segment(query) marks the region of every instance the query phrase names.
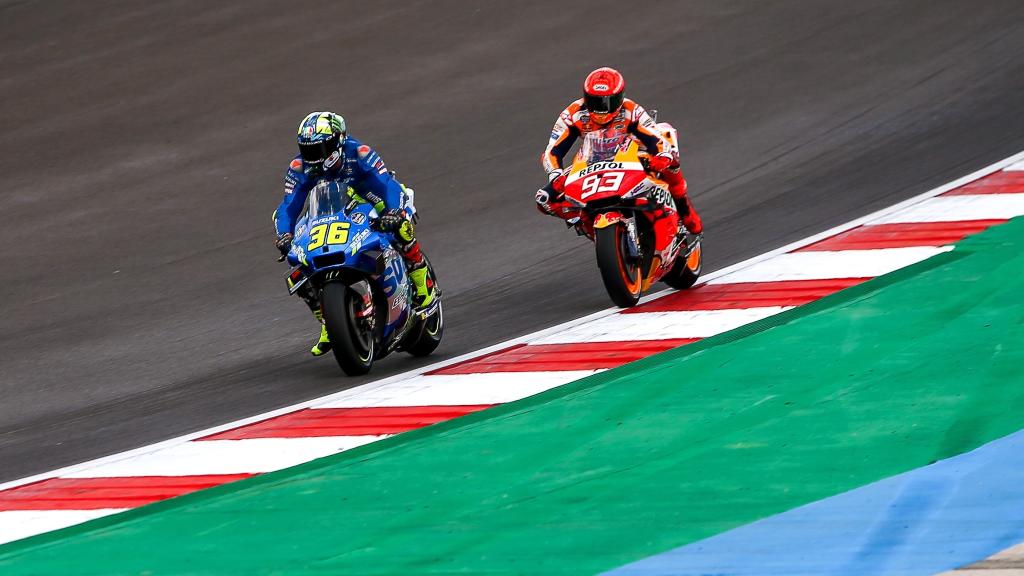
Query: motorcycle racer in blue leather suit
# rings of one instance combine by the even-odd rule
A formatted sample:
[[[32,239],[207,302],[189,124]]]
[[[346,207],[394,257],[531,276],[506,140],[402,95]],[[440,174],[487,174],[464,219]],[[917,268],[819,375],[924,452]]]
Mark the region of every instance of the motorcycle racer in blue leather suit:
[[[284,177],[284,196],[273,216],[277,237],[275,245],[282,254],[287,254],[290,248],[295,226],[310,191],[323,179],[336,180],[348,186],[354,198],[374,205],[379,217],[377,225],[380,229],[391,233],[406,264],[410,278],[415,286],[415,303],[419,308],[429,305],[435,297],[433,281],[429,276],[426,262],[405,209],[405,189],[387,169],[381,157],[371,148],[348,135],[344,118],[334,112],[313,112],[305,117],[299,126],[297,139],[300,154],[291,161]],[[330,343],[322,318],[319,302],[307,294],[304,299],[321,325],[319,340],[310,351],[315,357],[330,351]]]

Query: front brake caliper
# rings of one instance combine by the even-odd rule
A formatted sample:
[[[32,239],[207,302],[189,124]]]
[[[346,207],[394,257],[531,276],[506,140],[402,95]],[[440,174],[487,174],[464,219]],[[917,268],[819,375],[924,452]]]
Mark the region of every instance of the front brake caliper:
[[[356,318],[366,323],[369,330],[373,330],[375,326],[375,322],[374,305],[372,297],[372,293],[368,286],[364,284],[365,288],[360,290],[355,290],[361,299],[361,305],[359,309],[355,311]],[[352,285],[354,289],[359,283]]]
[[[628,258],[638,261],[641,259],[640,246],[636,223],[634,218],[630,218],[625,221],[627,233],[629,240],[629,251]]]

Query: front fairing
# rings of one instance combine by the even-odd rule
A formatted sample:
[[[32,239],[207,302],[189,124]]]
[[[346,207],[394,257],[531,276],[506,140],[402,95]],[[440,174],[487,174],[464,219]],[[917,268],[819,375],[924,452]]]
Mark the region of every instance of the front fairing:
[[[644,187],[650,180],[640,159],[638,143],[629,136],[621,136],[617,138],[605,138],[595,132],[587,136],[565,181],[565,195],[568,201],[581,208],[604,201],[630,197],[640,191],[644,191]]]
[[[311,219],[308,213],[300,218],[296,226],[291,250],[288,255],[289,264],[303,266],[310,275],[322,270],[338,266],[355,268],[367,274],[377,274],[377,260],[369,251],[381,251],[389,244],[386,237],[372,229],[370,225],[376,214],[370,206],[358,204],[347,213],[321,214]]]
[[[305,276],[319,282],[333,272],[349,269],[357,271],[371,282],[379,299],[376,304],[385,310],[380,335],[383,347],[400,335],[411,315],[411,288],[403,259],[391,244],[389,237],[373,229],[371,224],[378,214],[370,204],[349,202],[337,213],[307,210],[297,222],[291,251],[287,254],[289,263],[300,268]]]
[[[566,178],[565,197],[568,205],[580,215],[574,225],[579,234],[595,239],[597,230],[622,224],[629,233],[631,257],[640,259],[643,273],[643,291],[667,272],[671,267],[678,251],[678,243],[673,240],[676,231],[655,224],[663,218],[674,217],[675,212],[662,209],[675,207],[666,182],[648,173],[642,161],[639,142],[629,136],[597,132],[588,134]],[[668,246],[660,251],[654,247],[663,245]]]
[[[568,201],[581,208],[596,204],[603,204],[602,201],[631,198],[631,190],[646,191],[641,185],[649,180],[641,165],[632,166],[628,163],[611,161],[598,163],[581,170],[568,179],[565,188],[565,195]]]
[[[390,338],[393,333],[404,325],[409,320],[412,308],[411,297],[411,283],[403,260],[400,254],[393,248],[389,247],[381,253],[384,263],[384,271],[377,280],[379,286],[387,301],[387,311],[388,319],[385,331],[385,338]]]
[[[290,265],[295,266],[301,265],[305,267],[309,266],[306,257],[305,246],[307,246],[309,241],[308,234],[308,219],[306,215],[302,215],[298,220],[295,226],[291,248],[287,256],[287,261]]]

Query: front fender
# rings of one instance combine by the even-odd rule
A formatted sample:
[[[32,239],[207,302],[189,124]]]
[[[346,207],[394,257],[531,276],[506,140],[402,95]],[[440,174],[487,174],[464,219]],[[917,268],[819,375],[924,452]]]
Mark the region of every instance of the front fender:
[[[626,220],[626,216],[620,212],[616,211],[609,211],[598,214],[594,220],[593,228],[598,229],[605,228]]]

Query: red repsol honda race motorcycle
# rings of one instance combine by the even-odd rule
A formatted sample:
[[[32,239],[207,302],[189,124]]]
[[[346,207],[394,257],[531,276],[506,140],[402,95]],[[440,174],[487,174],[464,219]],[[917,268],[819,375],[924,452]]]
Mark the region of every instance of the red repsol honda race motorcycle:
[[[689,234],[679,219],[668,184],[646,171],[647,152],[641,151],[639,142],[627,134],[607,134],[599,131],[586,134],[566,179],[563,199],[552,203],[552,209],[579,233],[595,241],[598,266],[606,289],[613,302],[620,307],[632,307],[651,285],[660,280],[672,288],[685,289],[693,285],[701,273],[702,257],[701,236]],[[658,125],[675,145],[675,130],[665,122]]]

